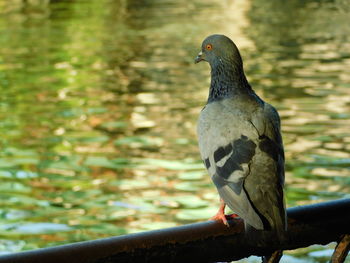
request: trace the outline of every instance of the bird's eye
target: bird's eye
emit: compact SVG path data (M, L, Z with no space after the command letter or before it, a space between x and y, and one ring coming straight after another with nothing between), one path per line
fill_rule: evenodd
M212 50L212 48L213 48L211 44L207 44L206 47L207 50Z

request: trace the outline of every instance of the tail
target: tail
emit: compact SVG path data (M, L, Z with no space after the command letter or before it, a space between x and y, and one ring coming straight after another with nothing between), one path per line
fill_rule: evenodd
M272 217L269 221L269 222L271 226L271 231L275 234L278 239L279 242L281 243L285 241L287 237L287 230L288 226L287 221L287 216L285 208L284 199L283 201L283 206L278 207L276 206L272 206L272 211L271 215Z
M248 242L255 245L260 246L264 246L268 243L277 247L282 243L285 243L287 239L287 217L286 212L284 208L279 209L273 205L271 216L271 218L261 218L264 223L264 230L257 230L252 226L245 222L244 221L245 227L245 236Z

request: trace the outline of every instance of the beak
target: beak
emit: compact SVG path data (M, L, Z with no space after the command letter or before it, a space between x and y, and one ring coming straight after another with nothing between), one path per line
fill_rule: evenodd
M195 59L194 61L196 65L198 63L201 61L204 61L205 60L205 56L202 51L200 52L199 53Z

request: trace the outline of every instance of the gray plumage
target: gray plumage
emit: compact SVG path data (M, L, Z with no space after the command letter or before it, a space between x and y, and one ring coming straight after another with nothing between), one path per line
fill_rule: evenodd
M212 35L203 40L202 49L195 62L208 61L211 67L211 81L208 100L206 105L200 113L197 130L201 157L221 197L228 206L244 220L246 229L251 226L257 230L269 230L274 231L281 236L286 229L286 216L283 193L284 175L284 153L280 128L280 118L274 107L265 102L257 96L250 86L245 76L241 56L235 44L228 38L222 35Z

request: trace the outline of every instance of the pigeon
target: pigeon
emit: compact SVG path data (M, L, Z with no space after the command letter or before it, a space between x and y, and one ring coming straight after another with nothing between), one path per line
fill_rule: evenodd
M197 130L200 154L206 168L219 194L221 203L218 213L211 219L220 220L228 226L227 219L224 212L226 204L235 214L230 217L238 216L243 219L246 232L252 228L256 230L273 231L279 236L283 236L287 229L285 204L283 191L284 181L284 154L279 115L275 108L261 99L252 89L245 76L242 59L239 50L231 39L223 35L216 34L207 37L202 43L201 51L195 59L195 64L204 61L209 62L211 69L211 80L208 99L206 105L202 110L198 119Z

